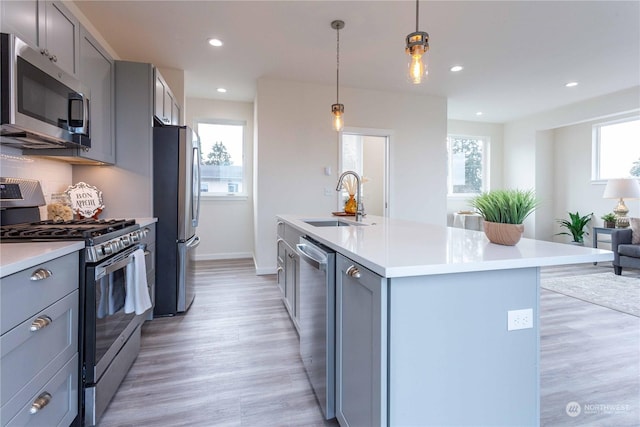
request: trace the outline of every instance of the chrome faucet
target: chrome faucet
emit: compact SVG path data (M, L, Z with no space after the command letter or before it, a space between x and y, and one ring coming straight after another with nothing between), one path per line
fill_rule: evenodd
M355 177L357 186L356 200L357 206L355 218L356 222L361 222L363 217L363 209L361 201L361 181L360 177L356 172L352 171L345 171L340 175L336 189L337 192L343 189L343 182L344 178L348 175L352 175Z

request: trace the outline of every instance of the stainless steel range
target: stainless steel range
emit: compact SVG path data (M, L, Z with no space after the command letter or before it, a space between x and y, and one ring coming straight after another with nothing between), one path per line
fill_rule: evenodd
M38 206L27 206L34 203L44 203L44 197L37 181L0 178L0 207L2 211L2 225L0 229L0 239L3 243L32 241L83 240L86 246L80 256L80 331L81 379L79 400L83 413L80 418L86 426L95 426L139 352L141 326L145 319L145 314L125 313L124 304L132 275L126 274L134 261L134 252L145 247L140 242L149 230L143 229L133 220L102 220L86 219L60 222L46 221L30 221L35 217L39 217ZM8 211L12 209L21 210L17 215ZM29 218L28 222L19 222L21 218Z

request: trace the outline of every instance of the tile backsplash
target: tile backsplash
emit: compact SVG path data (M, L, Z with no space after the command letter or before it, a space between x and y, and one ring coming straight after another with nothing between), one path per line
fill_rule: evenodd
M72 165L63 162L37 157L25 156L21 154L21 150L3 146L0 149L0 175L3 177L34 179L40 181L45 197L46 202L49 203L51 199L51 194L65 191L68 186L72 185ZM47 215L46 206L40 208L41 219L46 219Z

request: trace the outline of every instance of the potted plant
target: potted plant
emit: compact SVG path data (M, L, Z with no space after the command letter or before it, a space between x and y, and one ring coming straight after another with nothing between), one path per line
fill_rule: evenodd
M576 210L576 214L569 212L569 220L565 219L557 220L561 227L565 227L568 231L558 233L555 235L567 235L572 236L573 239L571 243L580 245L584 245L584 235L589 233L584 229L591 220L593 213L582 216Z
M489 192L485 192L480 195L473 198L470 203L479 213L484 218L484 232L491 243L514 246L520 239L524 230L523 221L538 207L539 202L536 198L534 192L530 190L507 189L509 190L494 190Z
M604 215L600 218L604 221L604 227L607 228L615 228L616 222L616 217L614 213L608 213Z

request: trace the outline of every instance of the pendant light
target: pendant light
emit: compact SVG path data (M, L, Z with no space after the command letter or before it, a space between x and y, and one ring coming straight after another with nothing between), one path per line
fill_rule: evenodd
M345 23L341 20L335 20L331 22L331 27L336 30L337 34L337 52L336 59L337 57L336 80L336 103L331 105L333 128L334 130L339 132L342 131L344 124L344 105L339 103L339 30L345 27Z
M423 32L418 30L419 22L419 0L416 0L416 31L409 34L406 38L406 47L405 51L411 56L408 69L408 79L414 84L420 84L424 76L428 75L428 71L427 67L423 61L423 56L429 49L429 36L427 32Z

